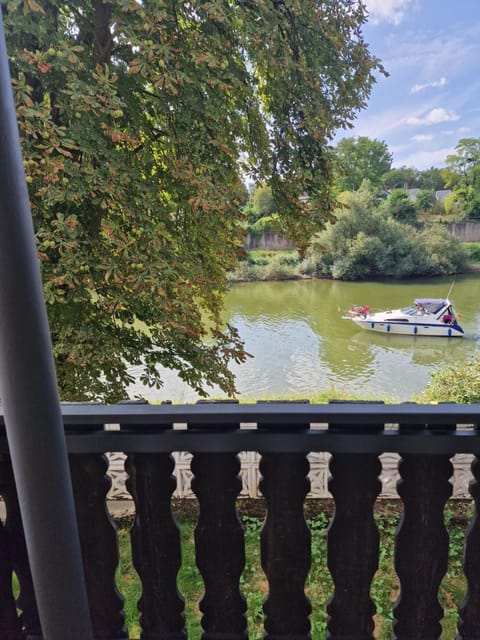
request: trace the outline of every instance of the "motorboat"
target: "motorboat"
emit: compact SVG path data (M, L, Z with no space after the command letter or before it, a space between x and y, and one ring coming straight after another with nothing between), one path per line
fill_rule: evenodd
M372 313L368 305L353 306L344 317L351 320L361 328L377 332L410 335L448 337L464 337L464 331L458 322L458 317L449 298L417 298L411 306L399 309L381 311Z

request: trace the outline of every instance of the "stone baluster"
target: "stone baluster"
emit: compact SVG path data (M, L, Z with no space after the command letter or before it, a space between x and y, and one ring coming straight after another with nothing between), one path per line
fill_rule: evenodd
M306 453L272 453L262 452L259 468L261 476L259 488L266 501L266 516L261 532L261 561L269 586L269 592L264 604L265 628L265 638L269 640L278 640L292 638L299 640L309 640L311 624L310 622L311 604L305 593L305 584L311 564L311 535L304 516L304 501L310 489L309 470L309 462ZM258 424L258 430L271 433L271 439L286 429L280 425L266 425ZM287 426L288 431L302 432L310 428L310 424L297 424ZM308 405L308 401L300 400L291 403ZM268 400L257 404L268 404Z
M172 455L166 453L132 454L127 457L126 468L128 474L127 487L135 500L136 514L131 534L133 563L142 583L142 594L138 604L141 615L142 640L183 640L186 636L184 616L184 601L177 589L177 576L181 563L181 549L180 532L171 512L171 498L176 486L176 480L172 474L174 470L174 461Z
M107 494L111 485L111 478L107 475L108 463L106 456L99 454L71 454L69 460L79 532L92 625L95 640L122 640L129 637L124 625L123 599L116 587L115 574L119 562L118 539L115 525L107 509Z
M266 517L261 533L261 560L269 585L269 592L264 604L265 624L265 638L272 640L293 638L297 640L310 638L310 621L311 605L305 594L305 583L311 564L311 535L304 516L304 500L310 488L310 482L308 478L309 464L305 454L277 454L263 453L260 463L261 480L260 489L265 498L267 510Z
M475 511L466 533L466 537L464 557L464 571L467 581L467 592L464 599L459 608L459 619L457 640L478 640L480 627L480 518L479 514L480 506L480 459L477 455L473 460L472 467L473 479L470 484L470 491L475 503Z
M452 492L452 486L449 481L454 470L448 455L403 454L399 466L400 480L397 488L404 505L404 511L396 534L395 555L395 568L401 584L400 594L393 608L394 616L394 640L411 640L411 638L422 638L433 640L440 638L443 611L438 599L438 589L447 569L449 538L444 522L444 506ZM400 431L424 430L424 425L404 427L400 426Z
M376 499L382 489L379 479L381 464L377 455L365 454L333 454L330 463L331 478L328 485L335 502L334 516L328 531L328 566L334 582L334 592L327 606L329 617L327 627L327 638L334 640L373 640L375 607L370 594L371 582L378 567L379 547L379 536L373 514Z
M226 453L217 454L199 453L193 456L191 467L193 473L192 488L199 501L199 517L195 532L196 562L205 584L205 592L200 604L202 619L202 640L243 640L247 638L246 603L240 591L239 582L245 563L245 553L243 528L236 511L236 500L241 490L239 455Z

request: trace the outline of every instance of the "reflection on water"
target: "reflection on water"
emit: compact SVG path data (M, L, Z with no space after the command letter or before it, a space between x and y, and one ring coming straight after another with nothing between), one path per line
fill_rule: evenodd
M244 284L234 286L227 297L225 319L238 328L248 352L254 356L241 365L232 365L241 398L255 398L277 395L307 396L317 392L332 389L358 395L407 400L423 389L433 370L446 364L463 361L480 348L480 275L457 277L451 297L461 316L460 321L465 331L465 339L386 335L364 331L348 320L341 320L342 312L356 304L368 304L372 310L405 307L416 297L442 297L447 295L452 280L442 279L388 283L351 283L315 280ZM198 396L170 371L164 371L165 385L160 391L145 389L138 384L131 388L131 395L142 395L152 400L193 401ZM215 390L212 395L218 397L222 394Z

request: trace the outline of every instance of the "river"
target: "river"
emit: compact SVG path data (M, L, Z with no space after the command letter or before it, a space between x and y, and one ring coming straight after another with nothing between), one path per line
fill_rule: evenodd
M447 295L453 278L438 278L425 280L355 283L325 280L247 283L234 285L226 298L225 319L238 328L246 349L253 357L243 364L230 367L236 375L239 398L308 397L320 391L340 392L348 396L405 401L411 399L424 388L435 368L464 361L480 349L480 274L455 277L451 297L465 332L465 338L442 338L380 334L360 329L353 323L340 317L354 304L368 304L372 311L407 306L417 297L443 297ZM142 396L152 401L169 400L176 402L193 402L198 396L171 371L163 370L165 383L161 390L147 389L136 383L130 389L130 397ZM219 391L213 391L214 398L223 396Z

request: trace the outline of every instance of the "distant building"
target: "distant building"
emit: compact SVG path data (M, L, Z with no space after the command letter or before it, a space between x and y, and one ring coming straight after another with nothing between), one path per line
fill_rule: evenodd
M447 189L439 190L435 191L435 200L443 204L447 196L451 194L453 190ZM405 190L408 196L411 201L415 202L417 197L418 193L421 189L417 188L407 188Z
M415 202L417 195L417 193L421 190L418 188L408 188L407 190L406 188L406 192L408 196L408 197L411 201Z
M445 190L441 190L435 191L435 199L443 204L447 196L451 194L453 190L447 189L443 189Z

